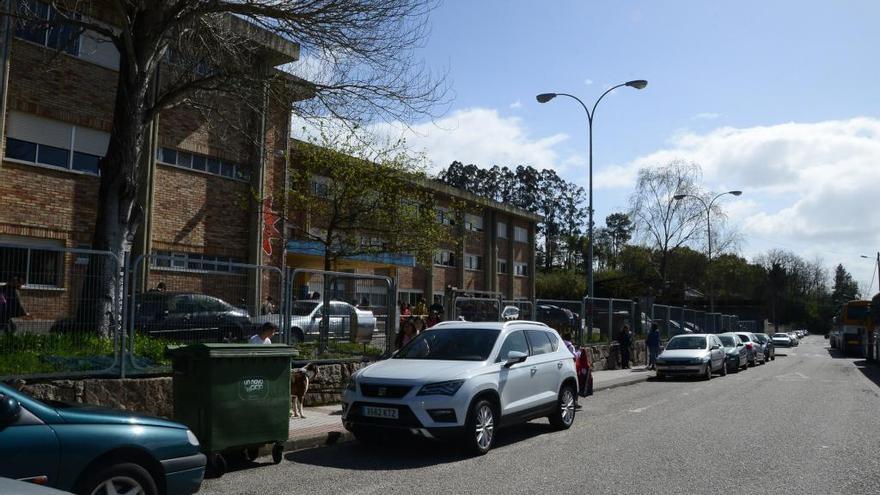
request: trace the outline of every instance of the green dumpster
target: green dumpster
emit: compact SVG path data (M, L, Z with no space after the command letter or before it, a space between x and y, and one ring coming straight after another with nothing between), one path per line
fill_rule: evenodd
M243 453L248 458L253 459L260 446L273 442L272 456L275 463L281 462L283 443L288 438L290 398L290 360L296 353L293 347L285 345L219 344L196 344L168 348L168 353L172 359L173 373L174 419L188 426L197 436L204 452L208 455L209 465L219 477L225 472L227 464L224 453Z

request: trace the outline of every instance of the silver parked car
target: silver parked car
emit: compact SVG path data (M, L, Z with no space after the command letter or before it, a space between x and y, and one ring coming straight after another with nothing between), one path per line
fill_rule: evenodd
M776 333L772 335L771 339L775 347L790 347L795 345L792 341L792 337L786 333Z
M718 336L710 334L683 334L672 337L668 342L664 350L658 357L656 363L656 377L661 380L670 375L699 376L707 380L711 378L712 373L718 372L723 376L727 374L727 368L725 364L726 355Z
M756 366L759 362L763 364L765 361L765 357L763 345L758 340L754 334L750 332L735 332L743 342L749 354L749 366Z
M348 303L341 301L331 300L329 304L323 304L323 300L299 300L294 302L291 314L290 329L292 342L302 342L309 338L318 338L325 311L328 311L329 327L329 338L334 339L348 339L352 331L356 332L359 342L362 336L371 338L376 328L376 318L371 311L357 308ZM253 318L254 323L259 324L268 321L280 326L280 314L271 314Z
M722 344L726 355L726 364L729 371L736 372L748 367L750 353L746 349L745 345L738 335L729 331L728 333L719 334L718 337Z

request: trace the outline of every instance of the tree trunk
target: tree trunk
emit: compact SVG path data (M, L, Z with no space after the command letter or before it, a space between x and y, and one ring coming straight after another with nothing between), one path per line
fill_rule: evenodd
M92 245L92 249L109 252L109 255L92 257L79 301L76 318L79 328L94 330L102 337L109 338L122 320L123 277L122 271L124 256L129 249L142 217L142 207L137 204L138 192L138 181L146 136L149 123L145 122L147 86L145 77L136 73L134 69L124 63L126 58L121 56L113 118L112 130L106 155L99 161L100 183L96 221Z

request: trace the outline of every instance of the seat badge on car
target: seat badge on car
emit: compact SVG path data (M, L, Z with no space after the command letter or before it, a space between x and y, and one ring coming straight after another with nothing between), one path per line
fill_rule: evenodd
M385 396L387 393L387 388L385 387L379 387L377 391L377 395L380 396Z

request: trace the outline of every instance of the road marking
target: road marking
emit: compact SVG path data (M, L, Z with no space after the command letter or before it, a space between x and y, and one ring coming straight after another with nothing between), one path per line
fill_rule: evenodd
M779 375L774 378L786 381L800 381L809 380L810 378L803 374L799 372L788 373L790 374Z
M633 413L641 413L650 408L664 403L668 401L664 400L663 400L652 404L651 404L638 408L633 409L629 409L628 412Z

